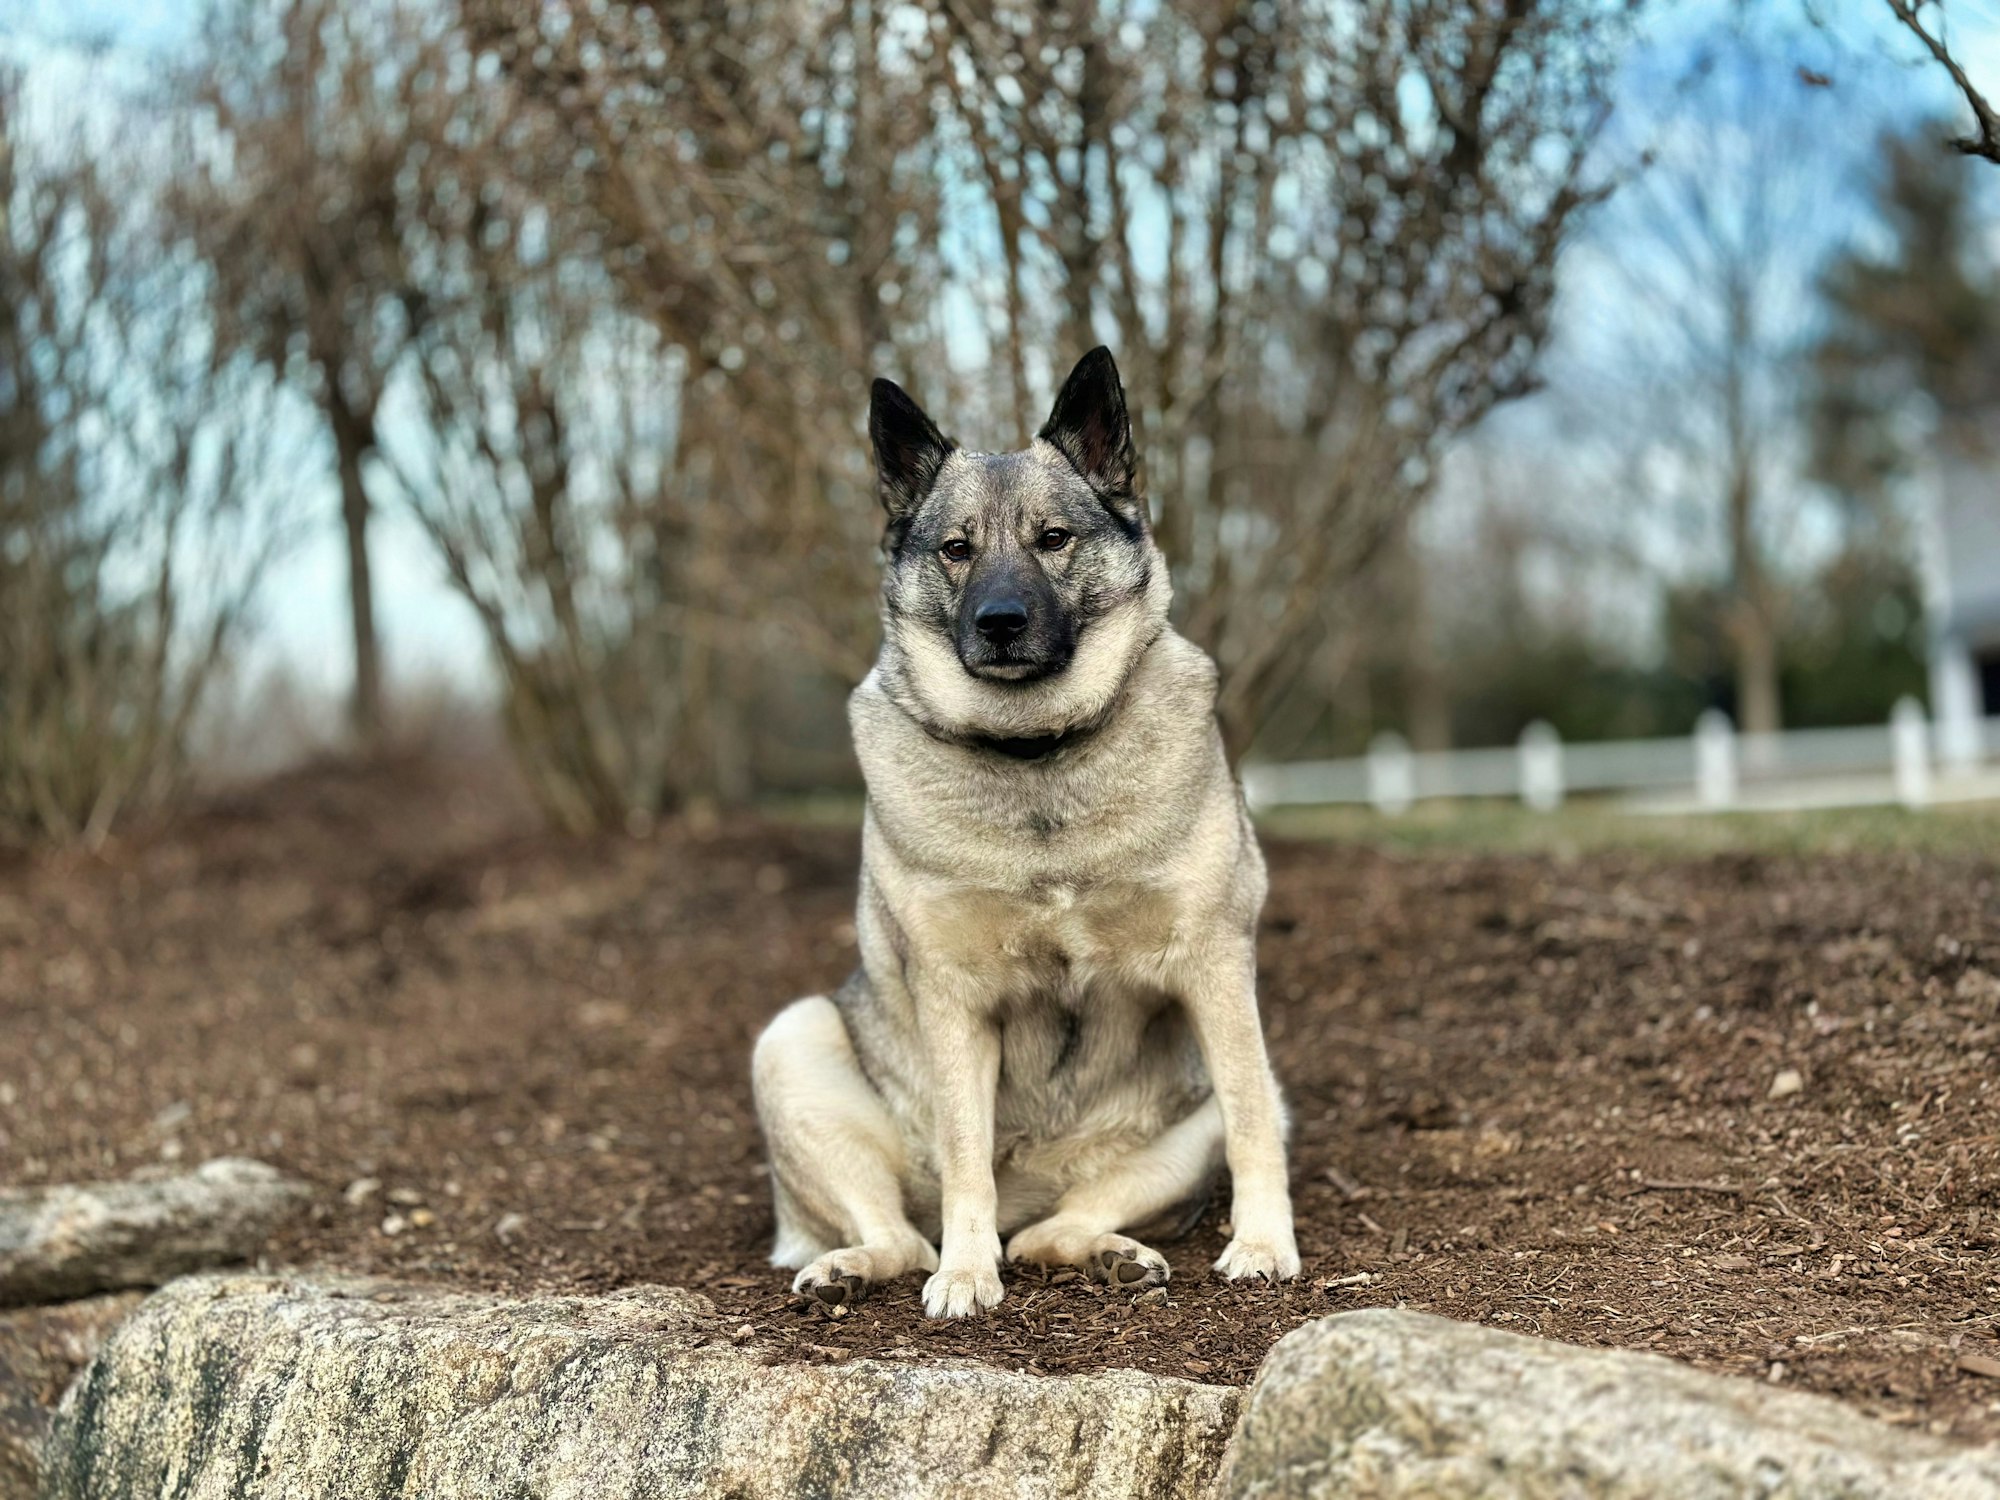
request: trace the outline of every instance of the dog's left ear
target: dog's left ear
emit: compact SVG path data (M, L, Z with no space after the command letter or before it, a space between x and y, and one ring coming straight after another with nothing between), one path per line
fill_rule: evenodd
M1145 504L1136 494L1137 463L1125 399L1115 362L1108 348L1100 346L1084 356L1070 373L1055 401L1050 417L1037 436L1055 446L1097 493L1101 501L1129 528L1144 529Z
M891 380L876 378L871 388L870 433L876 461L879 494L892 527L902 526L927 495L954 446L910 395Z

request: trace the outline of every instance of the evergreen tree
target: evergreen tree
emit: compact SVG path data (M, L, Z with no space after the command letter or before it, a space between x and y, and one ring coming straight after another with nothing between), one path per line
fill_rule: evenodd
M1807 670L1786 688L1820 714L1847 718L1885 705L1923 683L1918 595L1896 497L1904 482L1921 473L1965 474L1994 461L2000 412L2000 268L1984 244L1986 223L1977 198L1983 182L1968 160L1936 151L1934 124L1884 138L1874 205L1884 237L1852 247L1829 266L1823 280L1829 323L1814 352L1808 411L1813 475L1842 503L1845 548L1821 578L1821 614Z
M1938 445L1955 457L1973 458L1991 451L2000 403L2000 274L1982 244L1973 165L1935 150L1936 127L1928 126L1886 140L1876 193L1878 213L1890 239L1886 256L1858 247L1835 260L1824 278L1831 326L1815 352L1812 420L1815 474L1847 503L1852 521L1866 526L1881 521L1892 483L1924 462L1915 445Z

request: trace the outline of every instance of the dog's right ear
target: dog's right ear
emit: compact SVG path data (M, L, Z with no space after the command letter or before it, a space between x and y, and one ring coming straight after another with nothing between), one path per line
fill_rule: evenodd
M874 450L880 497L892 526L907 520L931 489L954 445L919 406L897 383L878 377L871 387L870 434Z
M1136 491L1137 465L1129 414L1115 361L1108 348L1099 345L1081 358L1066 380L1038 437L1052 444L1097 494L1100 501L1131 535L1137 537L1146 527L1146 505Z

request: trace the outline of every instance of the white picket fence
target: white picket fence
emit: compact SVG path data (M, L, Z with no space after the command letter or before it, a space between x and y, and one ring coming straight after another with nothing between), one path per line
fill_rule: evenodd
M1897 803L1908 807L2000 797L2000 718L1972 717L1932 726L1918 701L1905 697L1885 725L1741 735L1721 711L1708 710L1688 737L1566 744L1546 722L1531 724L1513 747L1415 753L1395 732L1379 735L1365 757L1249 766L1244 771L1245 790L1253 809L1325 804L1367 804L1386 813L1402 813L1419 801L1444 798L1514 798L1539 811L1555 810L1572 794L1609 795L1631 810L1649 812L1781 810Z

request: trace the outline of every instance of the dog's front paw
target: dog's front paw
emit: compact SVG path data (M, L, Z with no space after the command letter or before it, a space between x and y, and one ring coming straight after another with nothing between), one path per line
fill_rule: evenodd
M1004 1296L996 1264L964 1268L945 1267L933 1274L925 1284L923 1297L926 1314L934 1318L968 1317L997 1305Z
M1273 1282L1288 1281L1300 1275L1301 1263L1293 1235L1288 1228L1281 1233L1260 1235L1240 1234L1233 1238L1215 1264L1215 1269L1231 1281L1257 1277Z

